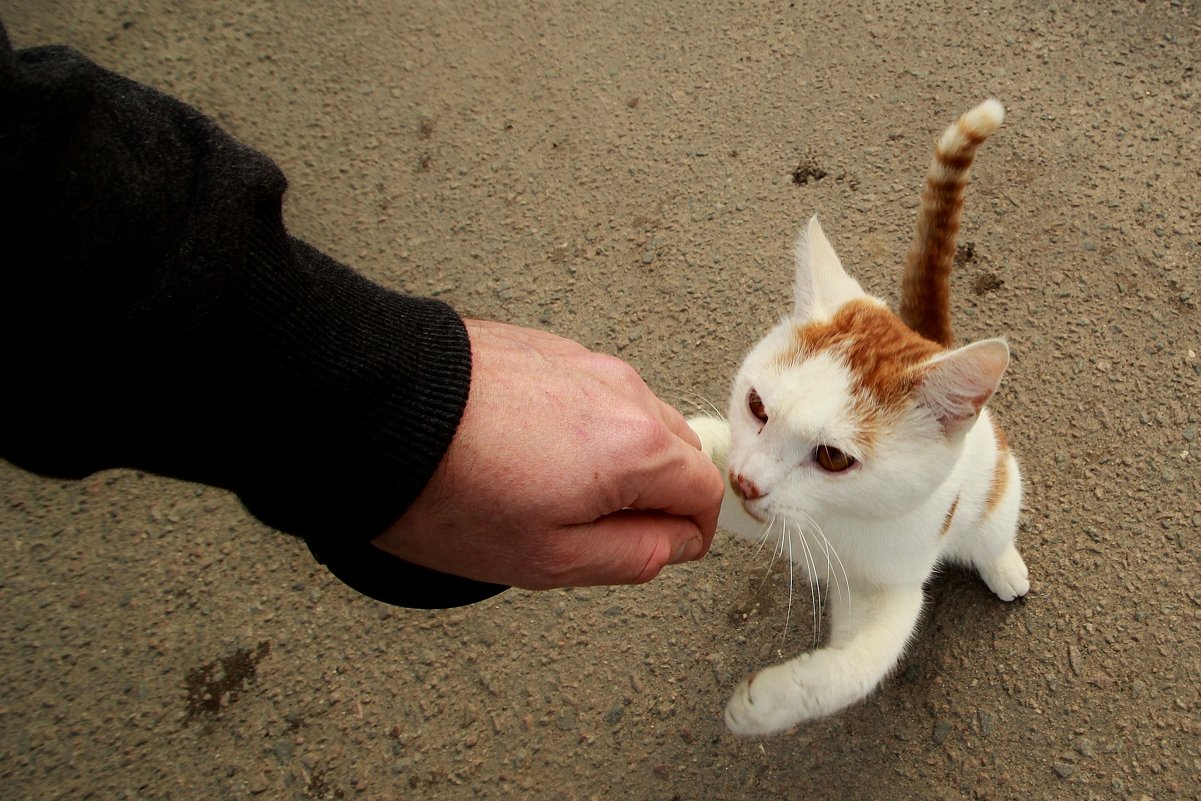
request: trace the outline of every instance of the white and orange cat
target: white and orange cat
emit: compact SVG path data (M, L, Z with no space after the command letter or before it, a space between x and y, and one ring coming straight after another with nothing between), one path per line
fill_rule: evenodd
M742 537L773 542L825 590L831 632L825 646L751 675L735 691L726 708L726 724L737 734L764 736L840 710L866 697L896 665L918 622L923 606L923 586L941 562L973 566L996 595L1007 602L1029 591L1028 571L1014 544L1022 488L1018 467L1004 436L983 407L997 389L1010 355L1005 341L993 338L953 348L947 289L965 186L977 146L1000 125L1004 114L1001 103L990 99L964 115L942 135L929 171L916 233L906 261L899 318L848 275L815 217L809 221L797 244L793 311L749 352L735 380L727 419L696 417L689 421L728 481L721 526Z

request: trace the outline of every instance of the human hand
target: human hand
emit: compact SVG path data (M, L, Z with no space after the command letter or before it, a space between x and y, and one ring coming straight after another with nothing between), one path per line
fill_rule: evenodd
M450 448L426 488L402 518L374 542L379 547L413 563L469 578L532 589L646 582L655 577L664 566L700 558L707 552L715 530L725 482L700 448L700 441L676 410L656 398L631 366L616 358L588 351L578 343L544 332L497 323L468 320L466 324L472 345L472 385L462 421Z

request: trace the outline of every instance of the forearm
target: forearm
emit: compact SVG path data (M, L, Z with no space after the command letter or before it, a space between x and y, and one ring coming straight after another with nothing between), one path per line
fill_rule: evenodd
M449 445L466 400L470 376L470 346L458 315L441 303L391 294L285 234L279 208L285 179L269 160L235 142L199 113L165 96L99 69L77 54L58 48L13 53L4 42L0 66L0 228L9 252L0 273L0 335L7 371L0 436L4 457L33 471L74 477L107 467L133 467L232 489L265 523L315 541L368 540L394 521L420 492Z

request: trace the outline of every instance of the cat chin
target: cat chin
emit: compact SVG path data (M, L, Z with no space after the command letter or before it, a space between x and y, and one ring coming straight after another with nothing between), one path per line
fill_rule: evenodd
M759 510L753 508L753 504L749 504L744 501L739 501L743 511L750 517L757 522L763 524L767 524L769 520L773 517L769 510Z

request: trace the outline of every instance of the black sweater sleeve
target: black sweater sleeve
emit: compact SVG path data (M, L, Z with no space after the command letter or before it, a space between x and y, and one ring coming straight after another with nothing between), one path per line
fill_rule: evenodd
M0 456L33 472L76 478L107 467L129 467L233 490L253 514L272 527L306 538L313 552L347 583L373 597L402 605L441 606L477 600L501 589L407 565L368 543L402 515L432 475L456 431L470 386L470 344L462 320L446 305L385 290L286 233L281 219L284 176L268 158L237 143L197 110L103 69L66 47L46 47L14 52L0 26L0 342L6 386L0 396Z

